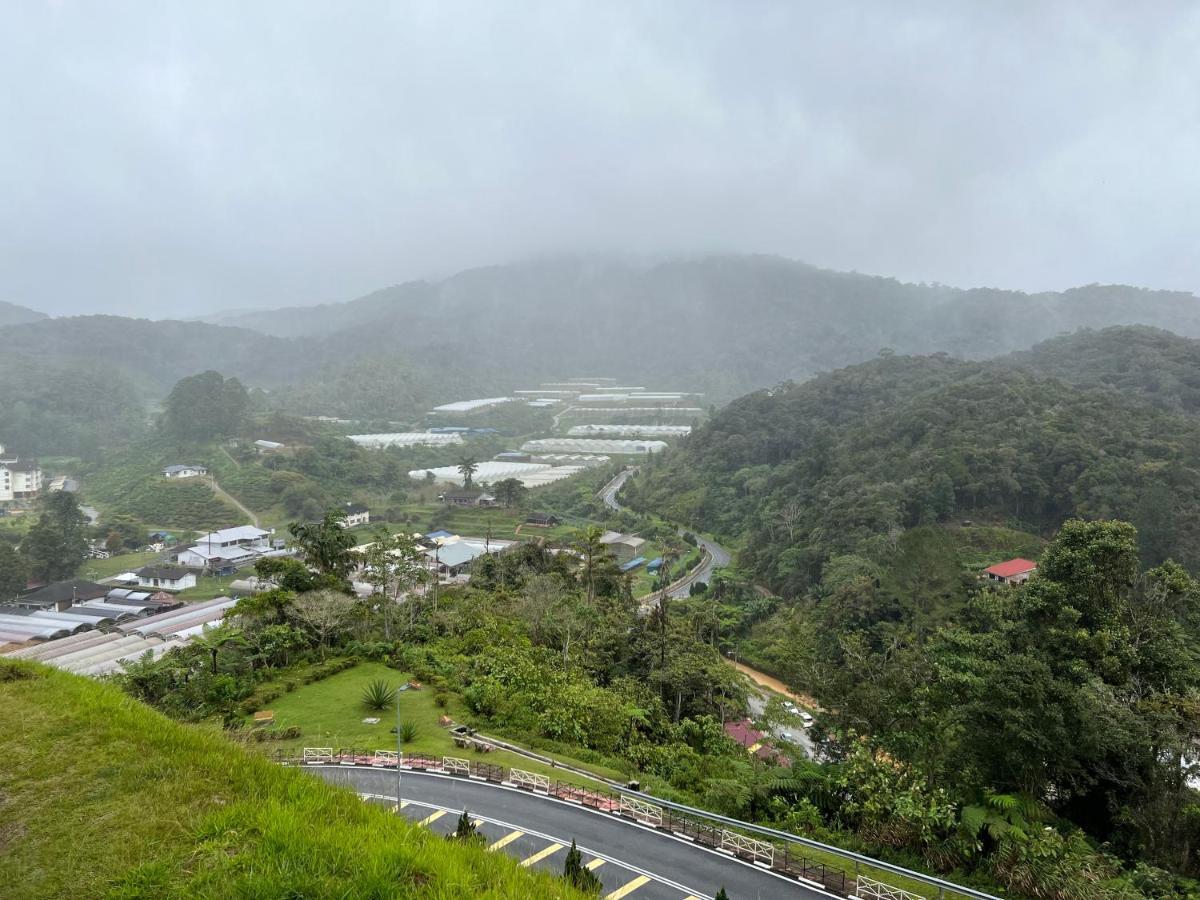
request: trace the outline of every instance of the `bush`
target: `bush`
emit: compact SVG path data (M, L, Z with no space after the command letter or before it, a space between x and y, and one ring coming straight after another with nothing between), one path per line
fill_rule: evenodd
M403 721L400 726L399 736L402 743L407 744L411 743L416 740L419 733L419 729L415 722L409 721Z
M395 702L397 691L381 679L376 679L370 683L363 689L361 697L363 704L374 710L385 710Z

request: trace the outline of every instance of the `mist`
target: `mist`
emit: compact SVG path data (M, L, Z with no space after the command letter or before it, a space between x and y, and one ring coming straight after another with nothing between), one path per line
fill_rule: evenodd
M1200 8L1184 3L953 4L789 3L404 3L12 4L0 35L0 298L55 314L102 312L179 319L217 310L340 301L401 280L441 277L465 267L564 253L656 257L723 252L774 253L829 267L960 285L1042 290L1103 281L1191 291L1200 288L1195 209L1200 208Z

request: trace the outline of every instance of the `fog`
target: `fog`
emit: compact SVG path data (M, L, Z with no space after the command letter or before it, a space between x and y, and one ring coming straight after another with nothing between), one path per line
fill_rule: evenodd
M1189 3L817 3L785 2L525 3L80 3L7 4L0 36L0 298L57 314L99 311L183 318L215 310L347 299L388 284L474 266L560 253L650 257L718 251L777 253L823 266L955 284L1050 290L1095 281L1200 290L1200 91L1200 7Z

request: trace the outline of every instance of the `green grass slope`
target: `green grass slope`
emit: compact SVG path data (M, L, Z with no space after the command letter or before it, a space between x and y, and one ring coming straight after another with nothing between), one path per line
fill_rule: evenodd
M522 870L504 856L450 843L301 772L283 769L238 749L219 736L175 723L108 686L35 665L0 662L0 829L0 892L7 898L86 897L300 897L543 898L580 896L555 879Z

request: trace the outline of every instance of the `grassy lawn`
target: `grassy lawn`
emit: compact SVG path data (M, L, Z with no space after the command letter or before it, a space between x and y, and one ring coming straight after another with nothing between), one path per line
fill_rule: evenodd
M523 869L505 855L451 843L305 773L276 766L215 734L175 723L110 686L45 667L0 661L0 756L21 764L0 766L0 894L11 900L51 897L198 898L239 897L306 897L567 898L582 897L557 878Z
M395 724L395 707L385 711L371 711L361 701L362 688L379 678L394 686L407 683L411 677L379 663L362 663L356 667L285 694L266 706L273 711L277 728L299 726L302 737L288 741L266 742L261 745L266 751L318 746L395 749L396 737L391 731ZM484 762L533 771L566 781L587 785L595 784L586 779L503 750L482 754L456 747L448 730L437 723L440 715L449 715L457 722L466 722L469 718L457 697L450 695L445 709L437 707L432 689L402 691L400 698L401 721L415 721L418 731L415 740L403 746L404 752L441 756L466 757ZM610 778L624 778L619 772L561 757L565 762ZM369 717L380 717L379 724L365 724L362 720Z
M217 578L205 575L200 577L196 587L179 592L178 596L182 599L191 602L213 599L217 597L230 595L230 584L237 579L254 573L250 570L245 574Z
M86 559L80 571L82 576L92 580L101 580L120 574L136 570L151 563L165 560L165 553L147 551L143 552L124 553L105 559Z

